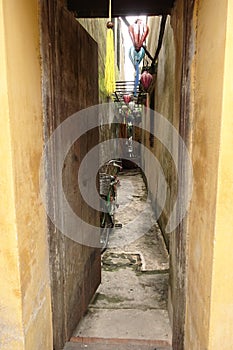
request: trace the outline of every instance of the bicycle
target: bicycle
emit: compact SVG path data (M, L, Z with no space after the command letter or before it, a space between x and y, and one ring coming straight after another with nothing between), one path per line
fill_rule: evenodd
M122 162L117 160L111 160L104 164L99 173L100 189L100 195L104 202L104 207L101 212L100 219L100 226L101 230L100 232L100 236L101 254L105 251L108 245L110 231L115 227L116 227L115 223L115 211L118 206L117 201L117 186L119 185L119 181L117 177L118 171L122 169ZM117 227L122 227L118 223Z

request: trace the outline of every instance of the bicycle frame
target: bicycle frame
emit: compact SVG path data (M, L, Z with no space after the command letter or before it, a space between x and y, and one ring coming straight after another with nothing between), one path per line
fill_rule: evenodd
M100 178L100 193L101 197L105 200L105 207L101 214L100 221L101 232L100 239L102 247L102 252L107 248L109 237L110 230L115 227L115 220L114 215L116 210L117 204L116 202L117 198L117 186L119 182L117 175L119 169L122 169L121 164L120 166L121 161L109 160L101 169L106 171L99 174ZM102 183L101 181L102 178Z

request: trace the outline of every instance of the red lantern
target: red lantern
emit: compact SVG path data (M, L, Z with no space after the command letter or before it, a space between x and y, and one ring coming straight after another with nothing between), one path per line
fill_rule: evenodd
M131 101L131 96L129 95L123 95L124 102L127 104Z
M137 19L134 24L129 26L129 33L136 51L138 52L141 48L147 36L149 31L149 27L143 23L141 19Z
M145 91L147 91L152 81L153 77L149 72L145 70L142 74L141 77L140 81Z

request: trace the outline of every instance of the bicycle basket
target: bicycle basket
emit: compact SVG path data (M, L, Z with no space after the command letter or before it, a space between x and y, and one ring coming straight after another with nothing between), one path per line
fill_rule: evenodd
M111 182L111 175L104 173L99 173L100 190L100 195L107 196L107 194L108 194Z

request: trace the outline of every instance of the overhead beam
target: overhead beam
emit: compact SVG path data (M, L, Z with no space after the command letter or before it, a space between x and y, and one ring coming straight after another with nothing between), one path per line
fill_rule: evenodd
M170 14L173 6L174 0L154 0L156 1L146 0L143 1L139 0L130 1L120 0L112 1L112 17L131 16L129 15L135 16L144 15L151 16L167 14ZM69 10L75 13L78 18L108 18L108 14L109 12L108 7L109 1L107 0L91 1L87 2L78 0L67 0L67 6Z

